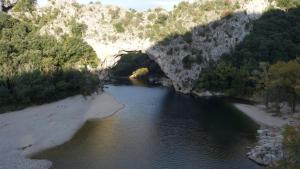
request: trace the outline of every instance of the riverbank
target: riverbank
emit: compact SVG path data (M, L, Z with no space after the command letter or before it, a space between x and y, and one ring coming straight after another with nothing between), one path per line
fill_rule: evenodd
M71 97L66 99L48 104L27 108L23 110L1 114L0 119L0 168L37 169L45 169L51 167L51 162L46 160L32 160L27 157L33 154L46 149L57 146L66 142L72 138L73 136L88 120L105 118L121 110L124 106L115 100L109 93L104 92L100 94L94 94L88 97L78 96Z
M272 115L271 113L267 113L266 110L263 105L253 105L236 103L234 106L249 117L257 123L262 126L267 127L273 127L280 128L287 124L288 124L290 119L286 118L282 118L273 116Z
M275 165L276 161L281 160L284 156L283 145L282 147L283 137L282 133L284 125L294 125L296 122L295 117L300 114L298 113L291 115L289 115L287 110L282 117L272 116L272 113L268 113L266 108L262 105L258 105L238 104L237 103L233 105L250 118L257 122L262 128L257 131L258 137L258 142L256 146L250 150L247 154L248 158L262 165Z

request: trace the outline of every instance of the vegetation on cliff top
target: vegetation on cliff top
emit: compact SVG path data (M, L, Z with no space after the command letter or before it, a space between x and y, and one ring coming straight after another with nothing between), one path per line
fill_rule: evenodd
M84 42L81 37L75 36L66 36L59 40L50 36L40 36L36 27L29 23L19 21L4 13L0 13L0 98L0 105L1 109L6 110L10 108L31 104L38 104L63 98L67 96L78 94L80 93L85 95L93 92L99 87L99 81L97 76L87 70L98 65L98 60L95 53L89 45Z

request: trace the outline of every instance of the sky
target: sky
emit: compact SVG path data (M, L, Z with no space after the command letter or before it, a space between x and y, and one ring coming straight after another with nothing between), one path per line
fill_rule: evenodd
M168 10L172 9L172 7L180 2L182 0L101 0L99 1L103 4L109 4L116 5L124 7L131 8L138 10L145 10L151 8L158 7L162 7ZM96 2L94 1L96 0L77 0L77 2L81 3L86 4L92 1ZM47 2L47 0L38 0L38 4L42 6L46 4Z

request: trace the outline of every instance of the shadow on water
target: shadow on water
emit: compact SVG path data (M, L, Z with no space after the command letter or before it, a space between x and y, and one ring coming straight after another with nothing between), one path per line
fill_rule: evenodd
M254 122L238 111L224 98L197 99L193 97L176 93L174 91L158 87L149 87L143 83L131 83L139 86L111 85L105 89L118 99L122 103L126 105L125 109L108 118L88 123L68 142L55 148L37 154L34 158L51 160L54 164L53 169L69 168L76 169L103 169L159 169L163 168L170 169L252 169L262 168L245 157L246 148L254 143L257 126ZM221 26L230 26L224 39L231 39L235 29L230 23L239 18L249 18L240 16L250 16L244 12L237 12L206 25L199 25L183 35L179 34L171 35L154 45L151 49L157 49L166 52L164 47L170 44L174 46L169 52L168 57L176 57L172 53L178 51L192 51L192 55L182 60L188 70L195 63L205 66L210 61L209 52L202 52L207 50L205 46L197 45L202 42L194 42L193 36L205 37L203 41L209 41L213 44L217 44L218 40L211 33ZM126 72L126 76L138 67L152 65L146 55L143 60L126 57L127 62L120 62L121 67L117 67L119 72ZM283 12L278 10L271 10L261 18L265 19L271 16L275 21L277 16L285 16ZM264 20L258 20L254 26L253 30L265 30L265 27L274 28L263 24ZM193 85L193 81L189 79L180 79L184 84ZM275 46L281 46L288 43L282 41ZM131 62L135 59L134 66L126 64ZM256 42L251 49L258 49ZM236 43L240 43L240 39L233 39ZM297 13L298 9L288 11ZM253 36L246 37L246 41L252 38ZM183 43L177 45L177 40ZM260 61L267 60L263 57ZM246 21L243 26L247 27ZM260 25L262 28L255 27Z
M239 168L261 168L245 157L245 147L250 146L254 141L253 137L255 133L256 125L233 108L221 98L211 99L197 99L193 97L176 93L169 89L158 87L153 88L137 86L114 86L110 85L105 90L113 95L118 100L127 106L122 111L108 118L93 122L89 122L76 134L72 140L60 146L40 153L34 156L34 158L51 160L54 164L53 168L58 169L64 168L81 169L86 168L125 169L160 168L183 169L204 168L226 168L230 169Z

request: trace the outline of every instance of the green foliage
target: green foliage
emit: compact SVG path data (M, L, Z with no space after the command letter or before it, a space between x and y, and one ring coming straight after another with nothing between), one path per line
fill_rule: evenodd
M208 68L204 69L197 83L196 88L198 90L224 93L225 95L238 96L246 96L252 94L251 91L254 89L253 82L248 72L243 68L238 68L229 63L221 62L222 63L214 64L210 65Z
M286 9L298 7L300 6L300 1L298 0L276 0L278 6L282 8L286 8Z
M261 18L254 22L252 31L250 33L244 40L241 44L237 46L234 52L228 57L226 57L226 60L232 63L236 66L245 65L252 71L258 68L260 62L275 63L278 61L287 61L296 58L300 53L300 8L295 9L291 9L286 12L279 10L271 10L263 14Z
M219 92L231 95L238 95L242 96L260 92L266 97L266 106L269 101L281 102L284 101L290 102L291 107L294 107L297 91L299 94L299 60L295 60L300 53L300 8L296 8L294 9L290 9L285 12L280 10L275 10L273 9L263 14L262 17L254 22L253 27L250 33L241 44L238 45L232 53L223 56L221 61L210 66L204 70L199 78L199 82L196 88L200 90L209 90L215 92ZM270 71L267 65L267 67L262 68L261 62L271 66ZM279 61L288 61L293 60L293 61L286 63L282 63L274 64Z
M48 72L48 73L37 70L30 72L21 74L10 78L8 82L2 79L0 81L0 86L1 96L7 96L0 98L0 105L5 105L4 107L13 103L19 105L40 104L42 103L60 99L71 95L75 95L80 93L86 95L90 94L96 90L99 86L99 82L98 78L91 73L77 70L73 70L62 70L54 72Z
M0 93L1 97L0 106L4 107L11 106L16 106L32 104L37 104L62 98L70 95L79 94L89 94L97 88L99 81L96 75L87 71L87 67L97 67L98 61L95 53L79 36L65 37L59 40L50 36L40 36L35 27L29 23L21 22L3 13L0 13Z
M297 60L293 60L286 63L282 62L279 62L271 66L270 71L269 69L268 79L266 82L266 90L271 91L275 91L273 92L268 92L271 93L271 99L275 101L279 104L279 102L284 101L288 102L290 104L291 108L291 112L295 112L296 102L298 97L297 94L297 88L300 84L300 64Z
M35 8L36 2L37 4L36 0L18 0L16 4L13 9L16 12L32 12Z
M154 22L157 24L165 25L167 20L168 20L168 16L165 14L159 13L156 21Z
M119 23L116 23L113 25L115 30L116 30L116 32L120 33L124 33L125 31L125 30L122 23L118 22Z
M56 8L57 9L50 10L46 9L45 14L44 12L42 16L36 16L36 19L31 21L35 23L40 27L41 27L45 25L50 22L57 17L60 11L60 10Z
M69 23L70 30L72 34L72 36L75 36L81 38L85 33L87 29L87 25L84 25L86 24L76 22L75 18L73 18Z
M287 153L286 159L284 160L279 161L279 165L278 168L287 169L296 169L300 168L300 125L295 125L297 126L286 126L283 133L284 136L283 145L284 148Z

